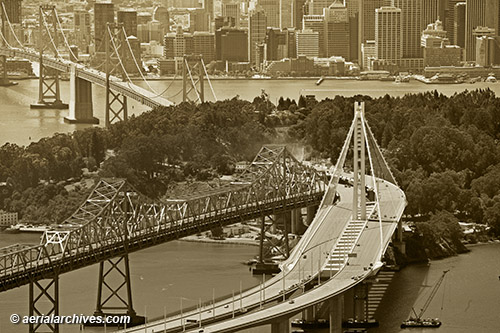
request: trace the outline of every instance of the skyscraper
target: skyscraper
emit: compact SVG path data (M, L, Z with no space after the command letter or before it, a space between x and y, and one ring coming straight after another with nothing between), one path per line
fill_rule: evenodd
M375 9L379 8L385 5L387 6L391 5L391 0L359 0L359 43L363 43L367 40L375 40Z
M215 34L208 32L197 32L199 31L193 33L194 54L198 55L202 55L203 60L207 64L215 60Z
M498 35L499 25L499 2L494 0L466 0L466 27L465 40L466 60L475 61L476 51L476 39L473 33L474 29L479 26L493 28Z
M275 27L279 28L280 26L280 0L258 0L258 4L264 11L267 18L267 26L270 27Z
M319 55L319 36L318 32L313 31L309 29L305 29L296 33L296 38L297 56L318 57Z
M401 16L401 9L394 7L382 7L375 10L375 30L376 58L379 60L394 64L398 64L403 55L402 39L403 39Z
M318 51L319 57L326 57L325 38L325 32L324 15L303 15L303 30L311 30L318 33L318 39L319 37L318 46L319 50Z
M394 6L401 9L402 34L403 34L402 40L403 54L403 58L420 58L424 55L420 45L420 40L421 34L424 28L422 25L422 0L394 0Z
M460 2L455 4L454 11L454 28L453 39L452 43L461 47L465 49L465 38L466 6L466 2Z
M456 41L454 39L454 33L455 11L455 5L460 2L466 3L465 2L466 0L441 0L442 3L444 1L444 19L443 21L444 25L444 29L447 31L449 40L450 39L450 44L456 44Z
M18 24L22 23L22 16L21 12L22 8L21 4L22 0L1 0L0 3L4 5L6 13L10 22L11 23Z
M113 3L109 2L96 2L94 5L94 43L96 48L96 52L105 52L105 42L106 34L108 34L107 27L107 23L114 23L114 7Z
M136 11L132 9L125 9L123 10L119 10L117 13L117 21L118 23L122 23L125 30L127 36L136 36L137 38L137 11Z
M90 13L85 10L75 10L73 20L73 31L75 38L75 42L79 49L85 52L88 52L87 48L90 43L91 35L91 28Z
M304 6L306 2L306 0L293 0L292 3L292 14L294 27L298 30L302 30L302 20L304 13Z
M280 28L282 29L294 27L294 24L292 18L292 13L293 11L292 6L293 0L280 0Z
M264 43L266 38L267 22L266 12L262 8L258 8L250 14L249 22L249 26L248 47L248 59L252 65L261 65L257 61L257 49L260 44Z
M422 16L421 14L422 22L421 26L424 30L427 26L427 25L433 23L439 18L444 21L444 17L440 17L439 10L441 0L423 0L422 3Z
M325 43L326 55L327 57L334 56L341 56L346 59L350 59L350 49L349 40L350 42L349 28L348 11L342 0L335 0L329 7L324 9L325 25Z
M226 3L222 4L222 16L225 17L230 17L234 19L236 27L239 28L240 26L240 7L239 3L235 2L229 2L231 3Z

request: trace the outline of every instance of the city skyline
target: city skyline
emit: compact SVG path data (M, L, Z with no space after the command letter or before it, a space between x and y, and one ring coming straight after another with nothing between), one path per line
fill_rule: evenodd
M60 21L71 43L78 47L79 61L99 64L105 52L103 38L107 23L122 23L134 56L124 60L132 73L138 71L134 62L148 64L162 74L175 74L180 70L179 59L185 54L200 54L207 64L214 63L211 67L222 71L230 69L269 73L276 63L288 59L292 61L302 55L311 60L307 72L316 71L326 63L328 68L343 61L346 70L377 70L421 72L431 64L435 66L461 66L468 62L486 67L500 63L500 39L499 35L500 9L497 2L484 0L305 0L207 1L200 3L188 0L149 1L98 1L85 5L73 4L69 6L62 2L56 2L61 17ZM7 42L13 45L16 38L35 47L38 27L31 19L37 15L37 2L21 8L21 0L3 0L7 15L12 17L10 28L4 32ZM429 23L441 31L441 43L423 43ZM382 22L382 14L399 9L401 19L384 21L385 25L377 24L377 11ZM229 34L235 43L227 43ZM328 70L329 75L337 72Z

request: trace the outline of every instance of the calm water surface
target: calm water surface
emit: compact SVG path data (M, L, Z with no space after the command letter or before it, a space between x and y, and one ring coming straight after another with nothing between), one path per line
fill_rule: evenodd
M457 92L479 88L490 87L495 93L500 94L500 83L484 83L451 85L428 85L415 81L409 83L397 84L393 82L345 80L336 80L326 79L319 88L315 85L316 79L309 80L213 80L212 83L218 99L231 99L237 95L242 99L250 100L259 95L263 89L270 95L270 99L275 103L282 96L298 100L299 94L314 94L319 99L337 95L352 96L360 94L378 97L388 94L395 96L402 96L408 93L423 92L436 89L446 95L452 95ZM26 145L45 136L49 136L57 132L71 132L91 125L64 124L63 118L68 114L68 110L30 110L29 105L38 99L38 80L33 80L18 81L20 85L6 88L0 86L0 145L9 142ZM170 88L162 95L169 98L175 102L179 102L182 95L177 93L182 89L182 82L177 80L172 83L168 81L152 81L150 85L161 94L170 84ZM94 86L93 102L94 108L94 115L104 123L104 88ZM149 109L129 99L129 114L139 114ZM69 102L69 82L61 82L62 98L64 102ZM206 95L208 100L214 99L206 86Z

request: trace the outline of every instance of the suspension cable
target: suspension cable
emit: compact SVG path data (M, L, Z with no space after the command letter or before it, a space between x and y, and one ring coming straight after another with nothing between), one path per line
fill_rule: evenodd
M1 31L0 30L0 35L5 44L8 48L13 49L13 47L9 44L7 40Z
M22 49L26 48L24 46L19 40L11 24L10 20L6 11L6 10L3 0L2 3L1 3L4 14L10 29L15 39L21 47Z
M144 76L140 67L134 54L128 39L128 37L125 30L123 26L122 25L122 29L124 36L124 37L128 46L128 48L133 59L137 69L138 69L139 73L143 80L152 92L158 95L158 93L149 83Z
M72 50L65 35L64 31L60 22L57 10L54 7L54 10L57 22L65 43L68 49L70 54L72 55L74 59L78 60L78 59Z
M123 71L124 72L127 79L131 84L132 82L123 64L117 48L114 42L114 39L110 29L109 26L107 28L109 36L110 39L113 46L113 47Z
M382 223L380 205L379 194L379 190L377 182L371 154L370 150L370 146L368 142L368 138L364 120L364 114L362 114L361 121L362 128L365 138L365 143L367 147L367 151L369 159L372 176L372 180L373 182L376 200L378 220L379 220L380 240L380 251L379 260L382 256L383 246L383 238ZM365 175L362 176L365 177ZM363 172L364 174L364 169Z
M203 66L204 71L207 78L207 80L211 89L211 91L214 97L215 101L217 101L218 100L215 94L215 92L211 83L211 81L208 75L205 64L203 58L201 58L201 62Z
M194 90L195 90L197 97L198 97L196 101L201 100L200 96L196 88L196 84L193 79L189 66L186 59L184 59L184 62L189 74L191 82L192 82Z

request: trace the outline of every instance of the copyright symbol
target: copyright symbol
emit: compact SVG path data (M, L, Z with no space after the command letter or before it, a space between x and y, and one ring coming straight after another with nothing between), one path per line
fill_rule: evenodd
M16 324L18 324L20 321L20 316L17 314L12 314L10 317L10 319L11 323Z

